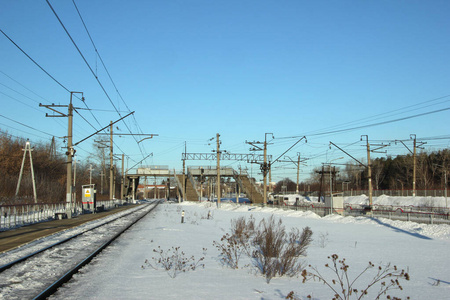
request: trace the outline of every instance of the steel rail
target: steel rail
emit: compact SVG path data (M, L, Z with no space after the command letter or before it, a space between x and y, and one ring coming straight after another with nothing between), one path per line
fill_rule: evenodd
M138 210L130 212L101 224L98 225L79 233L74 235L55 243L34 252L4 265L0 266L0 273L12 267L17 264L27 260L28 259L56 246L63 244L88 232L115 221L119 219L127 216L140 210L146 208L144 207Z
M143 218L152 211L159 205L161 201L157 201L155 206L152 207L149 211L145 213L140 216L135 220L120 231L110 239L103 244L94 251L87 257L49 286L43 291L32 299L36 300L46 299L57 291L57 289L70 280L74 274L76 274L82 267L86 265L96 256L107 247L120 236Z

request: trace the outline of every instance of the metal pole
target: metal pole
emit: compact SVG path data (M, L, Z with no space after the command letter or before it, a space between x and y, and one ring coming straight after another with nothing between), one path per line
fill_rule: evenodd
M101 178L101 195L103 195L103 178L104 176L103 169L100 174Z
M208 179L208 197L210 201L213 201L213 196L212 198L213 190L213 179L214 178L210 177Z
M36 186L34 173L33 164L32 156L31 152L32 150L29 142L27 142L28 149L29 153L30 161L31 177L32 177L33 190L34 202L37 203L37 197Z
M264 158L263 173L264 177L263 178L263 185L264 183L263 190L263 205L266 206L267 204L267 164L267 134L265 135L264 150Z
M369 194L369 206L371 211L372 209L372 203L373 205L372 196L373 191L372 187L371 168L370 149L370 145L367 136L367 148L368 166L368 176Z
M21 168L19 176L18 184L17 184L15 196L17 197L19 190L22 177L24 164L26 157L26 153L29 152L30 162L30 167L32 180L33 190L34 202L37 203L37 199L36 188L34 173L32 157L31 151L32 151L29 140L28 142L27 140L25 147L25 149L22 149L24 152L23 160L22 161Z
M203 182L200 182L200 201L202 201L203 195Z
M120 199L123 200L124 196L124 189L125 177L124 160L124 154L122 154L122 175L121 186L121 190Z
M157 190L156 180L156 176L154 176L154 193L153 193L154 195L154 199L157 199L156 188Z
M444 170L445 186L445 196L446 208L448 208L447 195L447 172L448 171Z
M113 199L116 199L115 195L116 187L116 174L115 170L116 171L114 167L113 170Z
M296 193L299 194L299 178L300 162L300 153L298 153L297 168L297 178Z
M17 197L18 195L19 190L22 177L23 172L24 164L26 157L26 152L28 141L27 142L27 143L25 147L25 149L22 149L24 152L23 158L20 171L19 176L18 184L17 184L15 196Z
M73 182L73 186L76 187L76 157L74 157L73 166L74 164L74 171Z
M269 194L272 193L272 187L271 183L272 181L271 170L271 166L269 169ZM270 161L269 164L270 166Z
M73 181L72 198L73 206L76 207L76 168L77 164L76 163L76 158L74 155L73 162L73 167L74 171L73 176Z
M414 134L413 147L413 193L413 197L417 196L416 195L416 137Z
M182 187L183 191L182 196L186 197L187 198L186 195L186 180L185 169L186 147L186 141L185 144L185 156L183 160L183 164L182 179ZM185 201L189 199L184 199L183 199Z
M90 186L92 183L92 164L90 164L90 169L89 167L90 175Z
M219 133L216 134L217 142L217 181L216 185L217 195L217 205L220 209L221 198L220 173L220 142L219 137L220 137Z
M70 97L70 102L68 108L68 133L67 158L67 172L66 195L66 206L67 204L66 211L67 217L70 219L72 216L71 212L72 206L72 161L73 149L72 145L73 133L73 114L72 97L74 92L71 92Z
M133 178L132 181L132 195L133 205L135 202L135 178Z
M332 185L332 178L331 163L329 166L330 182L330 206L331 204L330 210L331 215L333 212L333 202Z
M113 179L114 181L113 174L113 128L112 121L110 121L110 175L109 194L109 199L112 200L113 198Z
M235 181L235 185L236 199L236 204L240 203L239 202L239 188L238 183L239 182Z

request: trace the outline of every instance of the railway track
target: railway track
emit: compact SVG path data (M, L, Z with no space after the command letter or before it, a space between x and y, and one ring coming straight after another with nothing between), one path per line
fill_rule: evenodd
M73 230L64 237L60 236L56 242L50 237L37 245L29 245L11 252L17 253L5 253L0 268L0 299L45 299L51 295L77 272L123 233L153 210L161 202L157 201L131 211L116 216L79 230ZM9 261L3 262L10 256Z

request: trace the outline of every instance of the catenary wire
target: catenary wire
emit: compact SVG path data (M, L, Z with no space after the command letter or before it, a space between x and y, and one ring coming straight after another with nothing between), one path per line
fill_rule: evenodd
M54 77L45 69L39 64L26 52L16 43L2 30L0 28L0 32L14 45L29 59L40 69L48 76L60 86L65 90L70 93L70 90ZM91 113L99 125L101 125L100 124L95 116ZM89 108L85 102L86 101L82 101L88 109L90 109ZM78 96L75 96L79 99L81 99L77 97Z
M78 52L96 80L102 90L108 99L109 101L120 117L122 117L122 116L106 90L96 74L88 62L68 31L61 20L56 12L50 3L49 0L46 0L46 1L50 8L68 36L74 46L77 50ZM123 119L122 121L128 130L130 134L132 134L131 130L128 125ZM133 136L143 156L145 155L142 152L141 146L137 143L137 137Z
M364 125L349 128L341 129L313 134L308 135L308 137L315 136L322 136L326 135L333 134L350 131L360 129L372 127L402 121L431 114L437 113L445 111L450 110L450 107L440 109L436 110L418 114L404 117L391 120ZM297 136L283 137L278 139L289 139L301 137L303 135L299 135Z
M31 126L25 124L12 119L2 115L1 113L0 116L1 117L2 117L8 120L21 125L28 128L42 133L50 136L56 136L53 134L51 134L35 128Z
M59 85L68 92L70 92L69 89L68 89L55 78L49 73L32 58L18 45L1 29L0 28L0 32L12 43L26 56L38 67L52 79Z
M120 98L129 112L131 112L131 110L119 91L106 65L103 60L103 59L98 50L88 29L86 24L75 2L75 0L72 0L72 1L80 19L89 38L96 53L112 84L117 94ZM138 132L143 133L143 132L136 119L135 115L133 113L132 117L138 130ZM137 144L142 154L141 146L138 142ZM145 153L145 147L143 147ZM117 111L119 114L120 115L119 111ZM135 141L137 142L136 138ZM131 134L131 129L130 132Z

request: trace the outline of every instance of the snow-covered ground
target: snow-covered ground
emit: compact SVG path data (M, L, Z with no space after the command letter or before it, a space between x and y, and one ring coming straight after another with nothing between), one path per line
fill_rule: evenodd
M450 294L450 263L448 256L450 245L450 225L430 225L361 217L344 217L332 215L321 218L311 212L287 211L268 207L264 208L223 203L219 210L214 203L185 203L164 203L114 243L55 294L54 299L274 299L283 299L293 290L298 299L306 299L307 294L316 299L332 299L333 293L321 283L310 281L304 284L299 277L275 277L269 283L252 267L250 258L242 258L237 270L222 266L218 258L219 254L212 241L219 241L224 234L230 231L230 221L241 216L254 217L257 222L272 215L282 220L288 231L295 226L300 229L309 226L313 232L313 241L303 259L306 265L312 265L323 271L330 255L337 254L349 265L349 275L352 279L363 270L370 261L376 264L392 263L410 274L410 281L402 281L403 291L391 291L391 295L403 298L409 296L413 299L448 299ZM193 256L197 259L204 257L205 267L177 275L174 279L163 269L143 268L145 260L156 256L152 249L179 247L187 257ZM363 280L354 286L360 289L366 287ZM181 223L181 214L184 209L186 222ZM366 299L374 299L373 294L369 294ZM213 218L206 219L210 211Z
M127 211L123 211L99 220L95 220L77 228L65 230L60 233L49 236L2 254L0 261L2 265L23 257L29 254L34 250L42 249L49 245L68 237L80 233L84 233L76 238L71 240L66 243L55 246L35 256L0 273L0 299L32 299L40 292L50 285L106 242L118 232L131 223L134 218L151 209L152 205L134 207ZM122 218L116 218L126 214L128 215ZM108 219L114 221L105 224ZM132 211L133 215L127 214ZM86 229L94 229L89 231Z
M0 265L5 265L25 256L29 255L39 250L54 244L58 242L66 239L77 234L79 234L89 230L90 229L127 214L133 211L138 211L143 207L133 207L133 208L119 212L109 216L89 222L74 228L70 228L56 233L46 237L35 240L29 243L22 246L0 254Z

